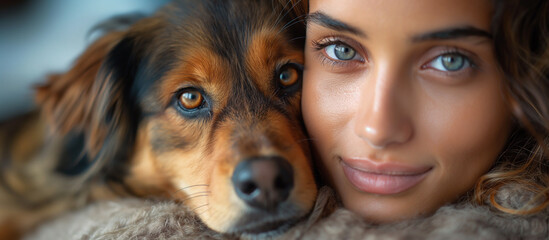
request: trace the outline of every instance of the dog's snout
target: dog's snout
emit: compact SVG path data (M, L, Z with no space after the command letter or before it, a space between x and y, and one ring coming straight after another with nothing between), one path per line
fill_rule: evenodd
M249 205L258 208L266 210L274 210L278 205L286 200L294 186L293 169L291 165L284 158L278 157L261 157L248 159L241 162L236 166L232 176L232 180L235 191L240 198Z

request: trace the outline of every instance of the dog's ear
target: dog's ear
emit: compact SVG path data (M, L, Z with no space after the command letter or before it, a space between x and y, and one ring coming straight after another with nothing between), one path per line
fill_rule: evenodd
M36 98L50 126L54 126L55 135L64 135L75 133L84 135L85 148L84 152L90 161L98 159L123 157L119 150L131 151L140 113L135 100L130 91L143 57L147 42L138 33L122 32L114 32L103 36L94 43L79 57L74 65L66 74L52 75L45 84L37 87Z
M94 83L91 89L92 96L87 104L87 117L88 121L84 127L87 138L87 150L93 154L97 154L101 150L105 154L122 154L116 149L126 149L130 152L137 129L137 125L141 115L138 105L137 96L132 93L132 86L134 85L138 70L141 66L144 52L146 45L138 36L134 36L126 35L117 43L107 55L104 60ZM120 156L112 156L115 157L126 157Z
M85 52L79 57L71 69L67 72L63 74L57 74L49 76L47 82L36 87L36 100L48 121L50 126L53 126L55 132L63 135L73 130L80 129L89 122L88 115L90 98L96 96L91 90L95 82L100 68L109 51L123 38L123 32L116 32L104 36L89 46Z

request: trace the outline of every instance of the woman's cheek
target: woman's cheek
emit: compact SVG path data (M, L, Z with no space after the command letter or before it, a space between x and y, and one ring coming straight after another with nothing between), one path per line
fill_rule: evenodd
M346 79L338 75L323 71L321 69L309 68L305 73L304 77L303 98L303 112L307 128L312 135L317 139L334 138L337 133L342 131L348 121L359 104L356 100L356 90L354 91L345 85Z

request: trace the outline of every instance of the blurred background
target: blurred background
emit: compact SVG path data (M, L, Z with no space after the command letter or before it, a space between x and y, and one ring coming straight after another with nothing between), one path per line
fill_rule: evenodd
M11 116L28 111L34 107L32 86L36 83L44 81L46 74L66 71L75 59L91 41L86 35L96 24L113 16L128 13L140 13L149 14L169 1L166 0L0 0L0 121Z

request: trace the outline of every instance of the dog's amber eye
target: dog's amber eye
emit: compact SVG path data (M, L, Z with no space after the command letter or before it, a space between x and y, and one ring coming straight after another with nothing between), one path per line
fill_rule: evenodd
M199 107L203 104L204 98L203 100L203 95L198 91L193 89L189 89L181 93L179 100L182 106L187 109L195 109Z
M289 66L285 66L280 72L278 78L279 76L279 80L282 85L282 86L287 87L292 85L296 83L299 79L299 72L294 68Z

